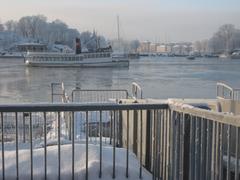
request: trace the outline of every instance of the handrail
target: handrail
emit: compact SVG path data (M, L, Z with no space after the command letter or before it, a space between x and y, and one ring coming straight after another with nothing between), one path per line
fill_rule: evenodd
M216 89L217 98L220 99L226 99L226 94L225 96L226 90L228 94L230 99L233 99L233 93L234 95L233 91L234 92L233 88L225 83L221 82L217 82Z
M166 109L168 108L168 104L126 104L106 103L69 103L65 104L61 103L33 103L31 104L11 104L1 105L0 103L0 112L51 112L82 111L96 111L101 110L101 111L122 110L135 110L139 109L143 110L152 109L150 110L159 109Z
M220 99L224 99L228 98L225 93L227 93L229 95L229 99L234 100L239 100L240 96L240 88L233 88L229 85L223 82L217 82L216 89L217 98Z
M85 111L99 111L99 110L103 111L126 110L144 110L165 109L169 109L171 110L193 115L212 120L218 122L228 124L235 126L240 127L240 116L235 116L230 114L226 114L218 112L210 111L198 108L190 107L182 105L177 105L173 103L151 104L127 104L105 103L69 103L65 104L61 103L46 103L38 104L32 103L34 104L14 104L0 105L0 112L50 112Z
M124 92L125 94L125 96L123 97L121 97L127 99L129 97L128 92L126 89L83 89L76 87L78 88L73 89L71 93L72 102L74 102L74 96L75 92L93 92L97 93L100 92L98 93L103 92ZM110 97L113 98L117 98L115 97Z
M143 97L143 94L141 86L135 82L133 82L132 85L132 94L133 98L137 99L140 92L140 99L144 98Z

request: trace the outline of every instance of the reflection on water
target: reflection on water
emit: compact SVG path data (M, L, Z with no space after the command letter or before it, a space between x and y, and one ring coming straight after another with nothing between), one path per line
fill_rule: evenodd
M17 59L0 59L0 103L19 102L43 102L50 101L50 84L53 82L65 82L65 84L77 85L81 88L88 88L95 89L100 88L104 89L117 88L126 89L130 90L130 86L131 82L135 81L142 85L144 97L157 98L171 98L175 97L182 98L215 98L215 86L217 81L225 81L240 87L240 60L232 60L208 59L200 58L193 61L186 60L185 58L180 58L146 57L139 60L131 60L129 68L50 68L24 67L23 60Z

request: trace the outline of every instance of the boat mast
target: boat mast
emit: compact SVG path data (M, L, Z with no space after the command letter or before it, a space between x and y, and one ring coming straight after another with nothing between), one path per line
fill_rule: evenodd
M117 28L118 38L118 42L120 42L120 38L119 25L119 16L117 14Z

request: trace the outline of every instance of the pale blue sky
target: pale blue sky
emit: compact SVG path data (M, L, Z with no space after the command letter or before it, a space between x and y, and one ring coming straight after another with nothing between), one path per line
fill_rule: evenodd
M48 20L60 19L66 22L71 27L79 29L80 31L87 30L91 30L95 29L99 32L110 38L116 37L116 15L120 15L121 31L121 36L126 39L135 39L157 41L194 41L208 38L217 30L220 25L227 23L231 23L240 29L240 9L240 0L0 0L0 18L2 22L12 19L16 20L23 16L28 15L42 14L48 17Z

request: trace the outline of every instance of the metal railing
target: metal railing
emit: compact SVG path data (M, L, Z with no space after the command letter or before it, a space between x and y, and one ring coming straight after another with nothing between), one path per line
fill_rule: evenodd
M133 82L132 85L132 95L134 99L138 99L138 98L142 99L143 97L143 92L141 86L135 82Z
M172 103L168 104L109 104L105 103L91 104L83 104L69 103L67 104L34 104L12 105L0 105L0 117L1 127L5 127L5 125L8 121L9 114L13 115L15 124L15 139L9 144L5 135L7 132L5 128L1 128L1 167L0 171L2 179L15 178L19 179L26 173L29 179L33 179L36 177L48 179L50 166L47 155L52 153L52 148L56 148L56 170L58 179L83 178L88 179L89 173L91 146L89 130L91 125L90 121L92 113L98 117L96 121L98 131L94 136L98 137L97 151L98 155L98 168L92 171L98 172L98 178L104 178L106 176L104 168L105 160L103 158L104 142L104 138L108 138L108 144L111 144L111 154L107 154L112 157L111 169L112 179L122 175L116 172L119 167L116 157L119 152L118 147L125 147L125 171L123 176L127 178L134 175L131 170L130 161L130 152L135 153L139 161L139 170L138 174L139 178L146 178L144 173L143 166L152 173L152 179L166 179L173 180L182 179L211 180L216 179L239 180L239 174L240 150L239 143L240 116L229 115ZM29 129L28 127L29 137L24 144L20 135L22 130L19 125L23 119L19 118L25 112L29 113ZM42 147L43 151L41 155L43 162L42 170L35 166L37 153L36 147L38 140L43 140ZM40 115L41 126L43 130L41 135L34 137L36 133L34 126L36 114ZM61 171L66 165L64 159L70 153L71 163L69 177ZM84 121L85 127L81 130L85 135L78 139L76 134L78 121ZM80 159L78 150L80 142L84 144L84 153L85 158ZM49 136L51 132L56 140L56 146L48 147L50 141ZM66 154L63 138L69 139L68 136L71 136L70 141L65 142L70 144L69 152ZM110 131L109 135L104 135L103 122L111 122L106 126ZM22 172L21 166L29 161L29 172ZM71 131L64 133L65 125L65 121L70 121ZM24 149L29 155L29 160L23 161L22 153ZM84 162L84 171L79 170L79 165L76 161ZM15 156L10 159L6 159L7 155L9 151L14 152ZM47 122L51 122L54 119L52 126L48 128ZM7 164L9 160L15 160L12 165ZM80 118L77 116L80 112L83 116ZM107 112L107 116L102 115ZM67 113L69 116L65 117Z
M84 89L76 88L72 90L71 95L71 101L73 102L90 103L94 103L99 102L97 103L109 102L111 99L116 101L117 102L121 99L128 99L129 95L128 96L128 91L124 89Z
M218 82L216 88L216 92L218 100L219 99L225 99L236 100L240 100L240 88L233 88L225 83L221 82Z

